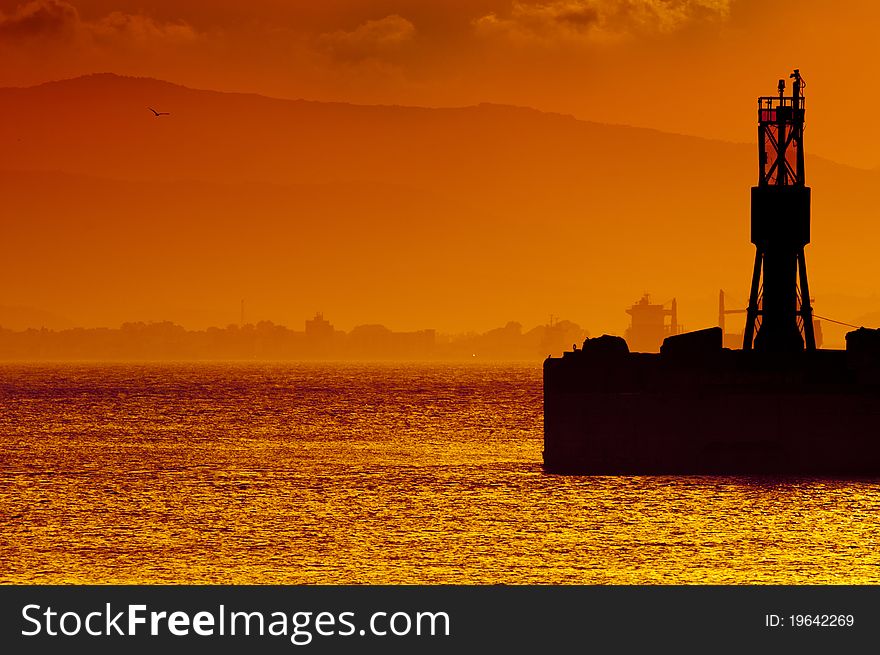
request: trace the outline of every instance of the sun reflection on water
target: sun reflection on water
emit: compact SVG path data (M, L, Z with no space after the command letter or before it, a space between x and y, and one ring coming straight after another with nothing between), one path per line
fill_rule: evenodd
M0 367L0 577L3 583L678 583L878 583L880 484L876 481L747 478L573 477L546 475L541 470L542 411L540 367L524 365L356 365L159 364L153 365L9 365Z

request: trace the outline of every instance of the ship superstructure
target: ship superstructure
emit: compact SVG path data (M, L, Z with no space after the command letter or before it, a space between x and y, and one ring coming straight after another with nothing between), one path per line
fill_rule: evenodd
M677 300L673 298L668 309L664 304L652 303L650 295L645 293L639 302L633 304L627 311L631 318L631 324L625 333L625 339L632 349L644 352L658 352L665 338L681 333L681 327L678 322L677 313Z

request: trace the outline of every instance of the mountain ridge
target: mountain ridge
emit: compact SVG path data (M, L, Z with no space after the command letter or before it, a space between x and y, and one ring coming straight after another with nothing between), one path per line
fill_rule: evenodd
M512 315L537 324L551 313L564 316L597 333L624 329L624 309L645 291L678 298L682 320L691 328L715 324L717 289L724 286L735 299L745 294L753 256L748 233L748 197L756 175L754 146L627 126L611 126L533 109L487 103L461 108L420 108L319 102L194 89L159 80L104 74L0 92L6 119L0 126L0 191L5 199L10 255L0 266L10 283L4 304L41 306L84 324L115 324L149 314L187 324L189 307L206 321L224 324L234 317L222 313L244 296L265 307L265 315L290 324L322 307L341 324L373 321L454 331L476 324L498 324ZM852 286L854 294L869 295L874 291L871 244L875 221L870 209L879 174L808 155L808 180L814 187L814 245L808 249L812 287L817 296ZM156 119L149 106L172 113Z
M21 90L49 88L94 80L135 82L153 84L170 88L198 93L237 96L271 102L308 104L317 106L388 109L439 111L458 111L484 108L526 112L532 114L569 120L589 125L615 129L632 130L697 140L712 143L751 147L750 143L666 130L652 126L602 122L579 117L570 113L542 109L526 105L520 105L487 101L463 105L435 106L377 103L370 104L302 98L290 98L268 95L260 93L195 87L154 77L125 75L111 72L100 72L53 80L49 80L33 85L17 87L0 87L0 93L11 90ZM860 171L880 172L880 167L861 167L821 155L807 153L809 157Z

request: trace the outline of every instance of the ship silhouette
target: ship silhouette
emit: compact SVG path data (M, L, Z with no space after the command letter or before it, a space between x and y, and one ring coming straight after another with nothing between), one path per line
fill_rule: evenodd
M633 352L624 338L606 335L585 341L583 347L544 361L544 467L548 472L600 475L631 474L774 474L830 476L872 476L880 474L880 331L860 328L846 335L846 350L819 350L806 266L805 247L810 241L811 188L806 185L803 142L805 107L803 76L794 70L791 95L785 95L786 80L779 80L777 96L758 97L758 183L751 191L751 240L755 247L755 257L740 349L729 348L731 336L721 326L685 333L663 323L663 309L645 300L636 312L651 312L655 332L669 331L657 352ZM720 323L727 312L720 296Z

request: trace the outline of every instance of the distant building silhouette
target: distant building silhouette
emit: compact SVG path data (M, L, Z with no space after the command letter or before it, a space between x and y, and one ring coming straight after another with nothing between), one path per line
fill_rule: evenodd
M383 325L370 324L356 326L348 335L347 351L349 355L355 357L389 359L408 359L429 358L435 354L436 334L434 330L424 330L412 332L394 332Z
M322 312L317 312L312 320L305 320L305 333L307 338L315 340L328 340L332 338L334 334L334 329L331 323L324 318Z
M547 325L536 327L525 336L540 339L538 347L529 345L532 351L549 355L566 351L570 344L582 342L590 334L578 325L570 321L564 320L553 321L551 318L551 323ZM526 352L525 356L530 356L533 352Z
M305 322L305 331L295 331L267 320L243 325L230 324L224 328L210 327L203 330L189 330L170 322L129 322L117 329L99 328L78 328L56 331L46 329L15 331L0 327L0 360L176 360L285 360L289 361L384 360L410 361L455 360L479 358L487 360L535 360L553 352L563 352L569 343L582 341L587 333L574 322L561 321L524 332L520 323L510 322L503 327L480 334L439 335L433 328L399 333L379 324L358 325L348 333L337 329L319 313Z
M631 317L631 324L625 333L625 339L631 351L640 352L659 352L660 347L666 337L679 334L682 330L677 319L677 303L674 298L671 302L671 309L666 309L664 305L651 303L650 295L645 294L640 301L626 311ZM666 317L670 317L670 323L666 322Z

